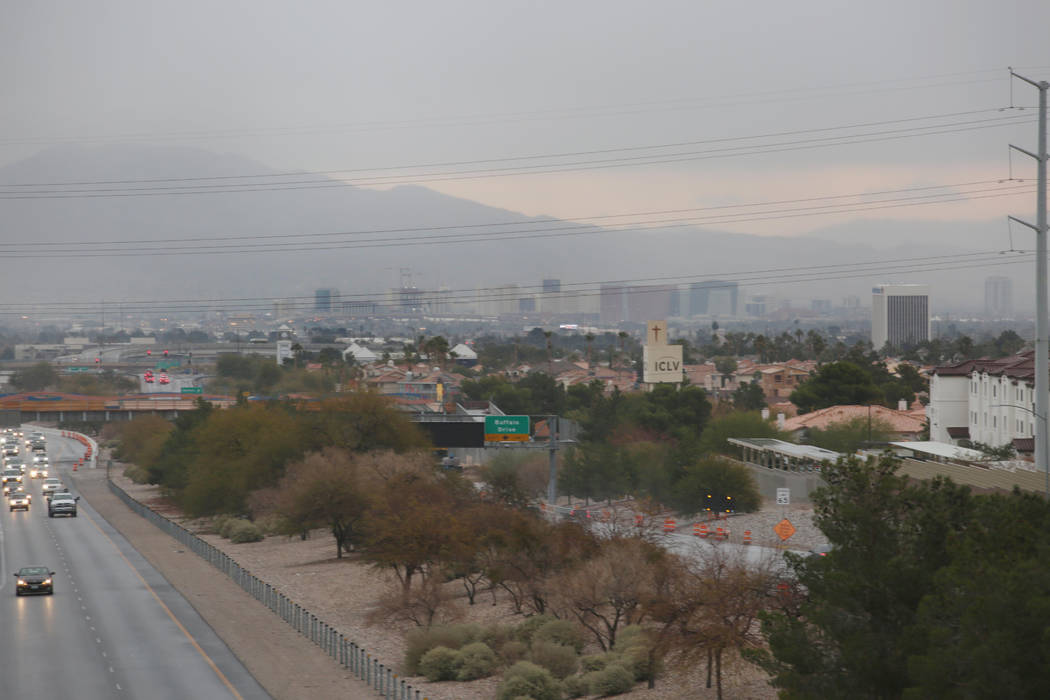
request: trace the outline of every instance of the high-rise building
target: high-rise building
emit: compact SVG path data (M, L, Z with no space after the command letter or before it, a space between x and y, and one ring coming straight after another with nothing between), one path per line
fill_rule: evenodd
M1012 299L1012 279L1004 276L990 276L985 279L985 314L991 318L1006 318L1012 316L1013 312Z
M896 349L930 340L929 286L924 284L883 284L872 288L872 341L874 348L878 350L888 343Z
M702 282L692 283L689 290L689 315L694 316L713 315L736 316L739 310L738 304L739 290L738 283L733 281L726 281L710 280Z
M329 313L332 309L332 298L337 295L336 290L328 288L315 289L314 312Z
M549 278L542 281L542 289L543 293L557 293L561 292L561 280L556 278Z

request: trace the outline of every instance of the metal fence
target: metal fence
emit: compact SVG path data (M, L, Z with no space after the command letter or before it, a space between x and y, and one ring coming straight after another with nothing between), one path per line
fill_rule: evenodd
M111 491L133 510L151 522L218 569L297 631L321 648L325 653L377 692L380 697L395 700L427 700L420 692L395 674L391 668L381 663L361 645L351 641L333 627L239 565L234 559L181 526L134 499L110 480L108 484Z

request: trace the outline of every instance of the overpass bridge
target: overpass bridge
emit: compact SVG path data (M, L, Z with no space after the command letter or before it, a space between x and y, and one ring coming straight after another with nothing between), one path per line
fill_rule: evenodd
M47 392L26 392L0 395L0 411L20 412L22 422L107 421L129 420L138 415L157 415L173 419L179 412L195 410L197 399L203 399L220 408L228 407L236 402L233 397L218 395L163 393L137 394L118 396L96 396Z

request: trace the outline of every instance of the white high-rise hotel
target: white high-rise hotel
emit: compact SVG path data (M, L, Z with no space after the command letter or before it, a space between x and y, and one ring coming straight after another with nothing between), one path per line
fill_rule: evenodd
M924 284L883 284L872 288L872 345L878 351L887 343L898 348L907 345L913 345L930 339L929 286Z

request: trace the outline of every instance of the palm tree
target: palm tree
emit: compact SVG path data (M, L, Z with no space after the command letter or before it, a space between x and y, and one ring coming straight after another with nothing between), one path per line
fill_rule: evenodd
M548 374L553 377L553 363L552 340L553 331L544 331L543 333L546 340L546 345L548 357Z
M588 370L593 373L592 356L592 352L593 342L595 339L595 335L589 332L585 335L585 339L587 344L587 356Z

